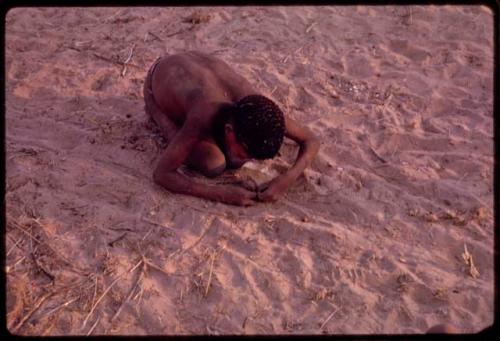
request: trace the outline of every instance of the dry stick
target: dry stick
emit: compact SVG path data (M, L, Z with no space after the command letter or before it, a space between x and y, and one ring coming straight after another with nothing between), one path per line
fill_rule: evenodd
M216 252L214 251L212 255L212 259L210 269L209 276L205 292L205 298L208 294L208 292L211 282L212 275L213 269L213 268L215 257Z
M168 276L179 276L179 274L168 273L168 272L163 269L159 266L153 263L147 258L143 255L141 254L142 259L144 263L154 269L163 273ZM167 259L171 256L181 250L179 249L175 251L168 256ZM188 275L186 274L180 274L183 275Z
M462 177L458 180L458 183L462 182L462 181L468 174L468 172L465 172Z
M94 324L90 329L86 335L88 336L93 332L97 325L100 320L100 319L99 315L98 318L97 318L95 323Z
M141 217L141 220L148 223L158 226L162 227L176 231L177 230L173 228L162 224L149 219L144 217Z
M277 90L278 86L275 86L271 92L270 95L271 97L273 93Z
M83 272L85 271L75 266L73 262L69 260L53 248L47 243L40 241L37 240L38 242L43 244L47 246L53 252L62 260L73 267L81 272ZM32 218L32 220L45 230L47 229L39 220L39 218L35 219Z
M151 262L144 257L143 259L144 263L150 266L156 270L157 270L165 274L166 275L170 276L171 274L165 271L165 270Z
M305 45L302 45L301 47L296 50L292 53L287 55L283 60L282 63L286 63L288 59L292 54L296 54L296 53L300 52Z
M113 316L110 321L113 322L117 317L120 313L126 302L130 300L137 287L139 286L140 281L141 281L144 274L145 264L147 264L143 262L143 266L139 274L135 284L130 291L126 298L122 303L119 308Z
M18 245L23 238L23 235L18 241L14 242L14 244L8 252L7 251L6 257L10 256L9 255L13 250L17 245L18 247Z
M326 324L334 315L338 310L338 308L334 310L327 318L322 324L320 327L320 329L324 329L323 328Z
M11 331L13 334L17 332L24 324L34 313L41 305L44 301L52 295L52 293L47 293L38 301L30 312L21 319L21 320Z
M152 32L150 31L146 32L148 33L158 40L162 42L163 42L163 39L162 39L158 36Z
M94 293L92 300L92 303L91 308L94 305L96 296L97 295L98 281L98 276L95 276Z
M12 266L12 268L14 268L21 262L25 259L26 259L26 256L22 256L20 259L15 262ZM6 271L8 274L10 271L10 266L5 267L7 268Z
M141 286L140 289L135 295L132 299L132 300L136 300L141 293L142 293L143 289Z
M464 252L462 255L463 258L466 263L469 267L469 274L472 276L470 277L476 278L480 276L479 272L475 266L473 262L472 256L468 251L466 244L464 242Z
M106 21L111 19L117 16L117 14L122 10L117 10L115 13L108 17L103 20Z
M305 32L306 34L309 33L309 32L316 23L317 22L313 22L306 30Z
M94 52L93 54L95 57L108 62L120 65L124 66L123 65L124 63L120 61L114 60L110 58L105 57ZM132 63L129 63L126 65L131 66L140 69L141 69L141 67L137 65Z
M13 226L18 229L20 230L30 237L30 241L32 242L33 240L38 243L41 244L45 245L56 255L67 264L74 266L72 262L68 260L58 252L54 249L47 243L40 240L34 236L28 231L21 227L17 222L13 221ZM33 219L33 221L37 222L40 226L45 227L39 223L37 220ZM83 270L79 269L77 270L81 271Z
M182 29L180 30L170 34L166 35L166 37L171 37L175 35L179 34L185 31L186 31L186 29Z
M34 263L37 268L48 277L49 277L50 280L53 281L55 280L55 276L52 274L41 265L36 258L34 252L31 252L31 256Z
M48 312L41 316L40 319L41 319L50 315L54 313L64 307L78 300L78 298L74 298L52 309Z
M108 243L108 246L113 247L114 244L121 240L126 236L127 232L126 232L121 235L121 236L114 240Z
M192 30L194 28L196 24L192 24L189 28L182 29L173 33L166 35L166 37L171 37L178 34L183 33L183 32Z
M82 325L82 329L86 324L87 323L89 318L94 311L97 306L109 291L118 281L124 274L129 273L136 269L143 261L142 258L131 270L123 272L123 273L118 276L117 277L108 287L94 304L91 310L85 319Z
M369 147L369 149L374 156L379 160L384 163L387 163L387 161L383 158L371 147Z
M153 230L154 229L151 229L148 231L147 232L143 237L141 240L142 241L144 241Z
M126 72L127 67L127 63L131 60L133 53L133 51L135 47L135 43L134 43L131 48L129 55L127 58L123 63L123 69L121 74L123 78L124 77Z
M30 239L30 251L33 252L33 239ZM34 227L30 226L30 230L28 231L31 237L32 235L33 237L33 228Z
M119 228L107 227L107 229L115 231L123 231L136 232L135 230L128 228Z

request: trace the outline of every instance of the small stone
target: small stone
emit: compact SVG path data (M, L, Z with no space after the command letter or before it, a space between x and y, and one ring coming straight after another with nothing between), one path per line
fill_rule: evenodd
M466 220L462 217L456 217L453 222L454 225L458 226L462 226L466 224Z
M427 222L435 222L439 220L439 219L436 214L435 214L431 212L429 212L429 213L424 216L426 217L424 217Z
M485 208L484 207L480 207L476 209L475 215L478 220L482 220L486 219L487 216L487 212Z

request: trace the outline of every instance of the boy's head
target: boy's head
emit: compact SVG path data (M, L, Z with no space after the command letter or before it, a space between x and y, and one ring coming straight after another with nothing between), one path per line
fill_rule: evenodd
M229 108L230 114L224 125L224 152L230 167L234 168L239 167L244 163L250 159L268 159L274 157L278 152L284 139L285 127L285 120L283 112L280 109L272 100L260 95L251 95L243 98Z

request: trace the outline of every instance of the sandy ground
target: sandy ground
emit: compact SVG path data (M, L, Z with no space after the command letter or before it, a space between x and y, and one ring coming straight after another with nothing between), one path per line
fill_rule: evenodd
M109 334L221 334L422 333L436 323L452 323L463 333L477 332L493 323L493 20L491 11L482 6L362 7L75 8L15 9L6 17L6 218L7 321L10 332L26 335ZM168 192L153 184L151 173L164 143L155 127L146 122L141 90L147 69L159 55L197 49L221 57L245 76L264 94L274 99L286 113L311 128L323 140L320 152L312 166L278 203L240 208ZM292 164L297 151L292 141L285 142L277 159L254 164L211 181L185 170L198 180L219 183L245 178L266 179Z

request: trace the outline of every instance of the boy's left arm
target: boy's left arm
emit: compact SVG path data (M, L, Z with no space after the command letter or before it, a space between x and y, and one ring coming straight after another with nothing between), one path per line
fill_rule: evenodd
M293 166L285 172L268 183L259 188L258 198L260 201L269 202L276 201L302 173L305 168L309 166L317 154L319 149L320 143L318 138L306 127L302 126L292 119L285 117L285 136L295 141L299 146L299 152L296 160Z

